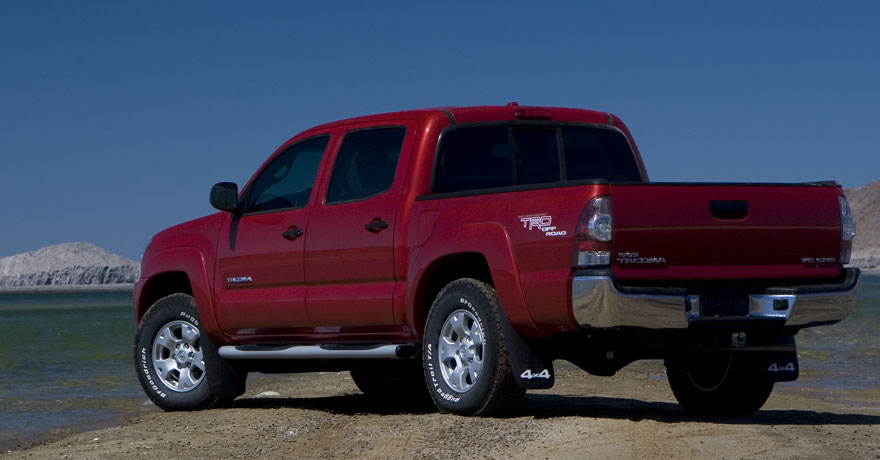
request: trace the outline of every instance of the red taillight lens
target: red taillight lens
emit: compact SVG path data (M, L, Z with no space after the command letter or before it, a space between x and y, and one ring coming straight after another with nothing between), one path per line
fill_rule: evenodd
M584 207L579 220L575 234L572 261L572 265L576 267L585 267L606 266L610 265L611 243L613 232L613 221L611 209L611 196L596 196Z
M852 248L852 242L856 232L854 219L847 199L840 195L838 198L841 222L841 248L839 260L840 264L846 264L850 263Z

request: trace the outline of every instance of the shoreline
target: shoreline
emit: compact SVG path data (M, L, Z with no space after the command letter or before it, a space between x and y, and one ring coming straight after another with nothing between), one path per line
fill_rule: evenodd
M154 406L140 406L107 428L77 432L77 427L45 434L43 440L25 449L4 453L7 458L134 458L177 456L196 458L322 458L398 459L454 457L461 445L444 441L465 437L477 457L502 459L535 458L641 458L662 460L704 458L824 458L875 458L880 452L880 387L859 390L831 389L811 384L810 374L805 374L799 384L779 384L764 409L748 417L712 418L689 415L676 405L660 361L636 362L612 377L595 377L560 362L554 389L529 392L522 406L508 416L491 418L463 417L374 402L360 393L346 372L257 376L248 379L248 391L229 408L195 412L163 412ZM166 435L186 431L186 440Z
M35 294L67 294L90 293L119 292L133 292L134 288L134 283L121 283L119 284L70 285L27 286L0 286L0 295L13 295L20 294L24 295ZM859 268L863 276L880 276L880 267L865 268L855 267L851 268Z
M81 285L60 285L38 286L0 286L0 295L19 294L25 295L34 294L67 294L90 293L119 292L133 292L134 288L134 283L119 283L121 284Z
M154 406L139 392L125 391L112 399L102 391L53 401L64 410L95 412L86 416L79 413L55 426L42 421L29 428L22 419L11 419L0 427L0 455L15 458L143 458L143 454L176 455L182 448L191 458L265 457L329 458L434 458L448 454L413 444L428 441L416 427L437 425L450 427L471 426L472 430L459 436L488 436L489 458L545 458L547 445L572 445L599 458L634 458L641 437L652 441L660 450L646 450L641 457L662 459L681 458L749 458L880 458L880 380L876 380L880 304L872 300L880 280L871 274L862 284L866 296L848 321L832 328L812 328L800 334L802 372L799 381L777 385L764 410L751 416L732 419L713 419L690 416L678 407L669 388L661 361L638 361L611 377L595 377L557 360L557 385L551 390L529 392L524 405L510 416L488 419L456 417L371 402L355 388L348 373L267 375L255 374L248 379L248 392L229 408L195 413L164 413ZM633 436L612 442L627 442L629 455L615 456L598 449L612 441L584 438L583 427L604 426L602 434L626 432ZM124 294L95 294L94 286L79 286L75 294L56 296L75 307L86 298L116 298L111 304L130 307L130 298L119 300ZM749 445L755 437L786 453L778 456L730 451L731 443ZM172 432L193 432L196 440L183 446L156 427L167 425ZM12 295L7 301L38 304L52 298L58 288L50 288L46 298ZM821 431L832 437L826 444L815 441L803 450L790 450ZM845 438L844 428L871 434L878 442L864 444L861 437ZM120 379L137 388L127 355ZM697 433L702 444L693 451L684 432ZM351 447L349 431L340 431L339 425L358 434L361 445ZM382 457L383 443L401 449ZM679 435L668 439L669 427L681 427ZM547 439L519 435L523 433L541 432ZM583 458L556 451L554 458ZM673 448L678 456L652 454ZM508 449L510 443L522 443L523 451ZM296 435L278 436L276 431L285 428ZM576 439L559 439L559 433L571 433ZM764 439L771 428L777 437ZM55 307L25 306L12 309Z
M118 284L69 285L28 286L0 286L0 295L13 295L20 294L24 295L35 294L67 294L90 293L119 292L133 292L134 288L134 283L120 283ZM862 274L866 276L880 276L880 267L865 268L853 267L854 268L859 268Z

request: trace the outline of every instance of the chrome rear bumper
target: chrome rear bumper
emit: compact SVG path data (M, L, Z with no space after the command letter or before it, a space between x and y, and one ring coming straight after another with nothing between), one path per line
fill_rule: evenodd
M621 292L616 286L612 275L576 276L572 280L572 307L574 318L581 326L590 328L637 327L652 329L683 329L695 322L718 320L716 317L701 316L700 296L679 292L670 295L654 293L648 294L633 294ZM725 320L756 320L765 319L783 321L785 326L796 327L835 323L844 319L851 313L857 297L860 278L858 269L849 269L847 281L838 285L828 286L825 291L812 286L771 288L764 293L749 296L748 316L742 317L724 317Z

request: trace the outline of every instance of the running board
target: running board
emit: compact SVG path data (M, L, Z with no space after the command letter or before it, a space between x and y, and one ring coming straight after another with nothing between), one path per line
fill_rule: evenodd
M414 358L419 350L418 344L388 344L384 345L297 345L271 346L248 345L234 346L223 346L218 349L220 357L228 359L291 359L295 360L324 359L405 359Z

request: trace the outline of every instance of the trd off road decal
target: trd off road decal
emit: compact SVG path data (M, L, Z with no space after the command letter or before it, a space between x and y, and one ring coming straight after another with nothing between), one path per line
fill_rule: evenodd
M552 216L543 214L533 214L535 215L517 216L522 224L524 229L531 230L537 229L542 232L548 237L559 236L566 236L566 230L557 230L557 227L552 224Z

